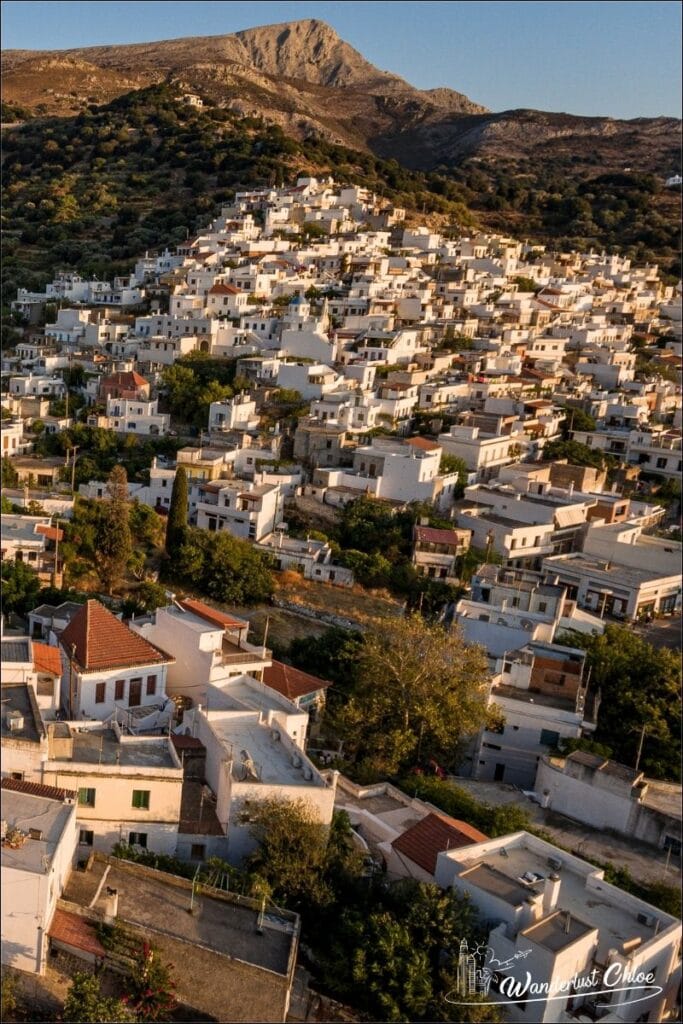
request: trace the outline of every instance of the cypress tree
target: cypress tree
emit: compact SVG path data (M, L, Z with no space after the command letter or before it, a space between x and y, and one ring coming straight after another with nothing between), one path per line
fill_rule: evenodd
M101 581L110 594L124 572L128 561L132 553L132 542L129 521L129 506L126 469L118 464L112 469L107 486L110 500L104 502L96 534L97 551L96 560Z
M187 519L188 515L188 495L187 474L184 466L179 466L176 471L172 491L171 500L167 522L165 546L166 552L169 557L176 555L185 537L188 525Z

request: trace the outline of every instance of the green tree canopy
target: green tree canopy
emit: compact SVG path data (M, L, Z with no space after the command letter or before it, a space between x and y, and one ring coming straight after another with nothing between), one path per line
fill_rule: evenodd
M99 979L93 974L79 972L74 975L68 991L63 1012L63 1020L69 1024L113 1024L117 1022L136 1021L136 1016L121 999L104 996L101 992Z
M4 615L14 612L21 615L25 614L37 605L37 598L41 585L37 574L30 566L23 562L8 559L3 561L0 569L2 581L2 608Z
M490 713L487 708L489 679L487 659L484 649L466 644L457 628L448 633L439 625L430 624L416 614L402 619L383 619L366 635L359 656L359 683L353 688L349 700L334 713L333 725L345 741L345 749L364 776L379 777L396 774L422 760L434 758L452 768L460 759L462 741L489 720Z
M573 645L585 649L593 687L600 690L601 698L594 741L607 745L613 752L614 759L631 767L635 765L642 728L645 732L640 768L653 777L681 781L681 739L680 730L681 670L679 653L665 648L656 648L631 629L609 623L602 635L571 632L565 639Z
M571 440L559 440L548 443L543 450L543 461L557 461L565 458L570 465L593 467L599 470L604 469L611 459L610 457L581 443Z
M249 605L267 600L273 592L273 585L268 558L246 541L235 537L227 532L215 533L188 527L172 561L167 564L166 572L169 577L187 585L219 602L236 605Z

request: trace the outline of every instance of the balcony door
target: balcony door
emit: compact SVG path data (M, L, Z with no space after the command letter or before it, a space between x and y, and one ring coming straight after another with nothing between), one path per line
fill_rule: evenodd
M129 698L128 703L129 707L135 707L141 705L142 685L142 678L130 679L129 690Z

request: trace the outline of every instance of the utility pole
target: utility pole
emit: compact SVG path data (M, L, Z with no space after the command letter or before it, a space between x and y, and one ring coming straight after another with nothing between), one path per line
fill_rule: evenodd
M52 583L53 587L57 588L57 578L59 566L59 537L60 533L59 526L59 522L57 521L55 536L55 556L54 567L52 575ZM52 516L51 519L51 526L55 517Z
M76 454L80 446L74 445L68 450L73 453L72 459L71 474L71 491L73 496L75 489L75 480L76 458L77 458Z
M70 648L69 667L69 718L73 721L74 713L73 677L73 663L76 651L76 644L72 643Z
M647 730L647 726L643 725L641 732L638 749L635 765L635 771L638 771L642 753L645 735Z

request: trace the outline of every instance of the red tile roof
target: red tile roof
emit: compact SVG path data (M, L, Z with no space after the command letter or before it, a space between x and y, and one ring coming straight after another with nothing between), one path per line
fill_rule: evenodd
M32 641L32 649L34 669L36 672L54 675L61 676L62 672L62 666L60 653L58 648L35 641Z
M216 284L209 289L208 294L214 294L231 295L242 294L241 290L231 285L223 284Z
M434 875L438 854L449 849L457 849L475 843L482 842L489 838L468 824L445 815L432 812L404 832L393 841L392 847L430 874Z
M118 371L108 376L103 378L100 386L112 385L144 387L149 387L149 382L135 371Z
M64 536L64 532L58 528L39 524L36 528L36 533L40 534L46 537L46 539L54 541L59 540L63 540Z
M185 609L190 612L195 614L213 624L226 628L246 628L248 624L209 606L202 602L195 599L182 599L179 603Z
M0 787L5 790L24 793L30 795L52 799L62 802L68 799L75 799L76 795L75 791L65 789L26 781L13 779L7 777L0 780Z
M82 950L99 957L106 957L106 951L97 937L95 925L80 915L70 913L58 908L55 911L48 933L51 938L61 942L68 946Z
M440 448L441 446L433 442L421 437L416 437L408 439L407 444L419 449L426 451L431 451Z
M173 662L175 659L151 644L141 636L128 628L99 602L91 599L82 606L60 636L60 643L69 656L74 645L74 661L86 672Z
M289 699L294 700L298 698L328 687L331 683L273 659L272 665L264 670L264 682L270 687Z
M456 546L462 543L462 534L470 531L461 531L431 528L432 527L415 526L416 541L420 542Z

